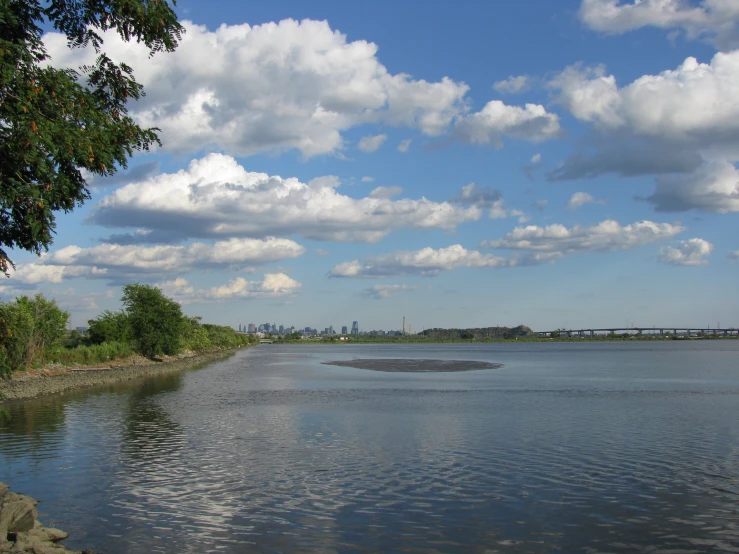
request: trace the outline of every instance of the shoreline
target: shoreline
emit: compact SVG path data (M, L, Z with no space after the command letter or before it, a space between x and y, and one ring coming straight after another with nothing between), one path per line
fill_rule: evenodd
M0 403L6 401L24 400L84 389L115 384L136 379L176 372L221 360L233 355L241 349L221 350L181 357L175 357L159 362L148 360L144 363L114 366L109 368L99 368L100 364L93 366L82 366L65 368L52 376L42 372L28 373L5 380L0 380Z

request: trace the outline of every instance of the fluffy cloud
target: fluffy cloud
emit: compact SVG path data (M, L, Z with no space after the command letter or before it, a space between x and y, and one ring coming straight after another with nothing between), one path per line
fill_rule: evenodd
M220 301L237 299L270 298L293 295L302 285L282 272L273 274L265 274L262 281L249 281L241 277L231 280L227 284L206 289L196 289L183 278L179 278L159 284L164 294L184 304L208 301Z
M568 209L574 210L586 204L590 203L601 204L605 204L607 201L597 199L588 193L584 192L575 192L571 197L567 205Z
M660 261L671 265L682 266L692 266L705 265L709 262L707 259L713 249L713 245L709 242L705 240L697 238L681 241L679 247L663 247L660 252Z
M730 260L737 261L739 261L739 250L734 250L736 251L730 251L728 256Z
M386 134L380 134L378 135L372 135L366 136L361 138L358 145L359 149L364 152L373 152L379 149L384 142L388 139Z
M691 39L705 38L724 49L739 47L739 4L734 0L701 0L697 6L683 0L635 0L631 2L619 0L583 0L580 9L580 16L583 22L594 30L610 33L621 33L648 26L666 29L680 29Z
M382 186L374 189L370 192L369 197L377 199L389 199L394 197L398 195L402 192L402 188L398 186L394 186L386 187Z
M524 263L535 263L554 260L570 254L589 252L599 252L625 250L674 236L684 230L680 225L643 221L624 226L613 220L606 220L592 227L575 226L569 229L560 223L544 227L532 225L516 228L501 239L482 242L481 247L531 252L535 256Z
M460 141L473 144L492 144L497 147L501 147L504 134L514 138L538 142L555 138L561 135L561 129L558 116L547 112L543 106L534 104L526 104L524 108L507 105L498 100L492 100L480 111L458 119L455 128L455 136Z
M662 176L657 179L655 192L645 199L654 204L656 211L673 212L695 209L706 212L726 213L731 212L739 212L739 172L732 163L718 161L706 164L693 174L677 176Z
M668 70L656 75L645 75L620 89L613 75L606 75L604 67L586 68L579 66L570 66L550 82L549 86L558 92L557 98L576 118L593 123L602 130L626 129L638 136L667 138L672 140L691 141L703 146L732 142L739 137L739 79L735 78L739 71L739 51L715 54L710 64L700 63L694 58L688 58L674 70Z
M183 21L186 31L175 53L150 56L144 44L122 41L114 31L104 33L106 51L115 61L124 61L132 67L138 80L145 86L147 96L132 107L134 115L143 125L160 127L164 148L177 152L189 152L214 146L237 155L247 155L266 150L298 148L306 157L334 152L343 147L342 131L367 123L383 123L414 128L429 136L437 136L445 132L455 118L467 111L466 102L467 85L445 78L435 82L416 80L405 74L392 74L377 60L377 45L362 40L348 42L346 36L331 28L326 21L284 21L255 26L223 24L214 32L188 21ZM44 35L44 42L56 66L74 68L93 62L95 55L92 48L68 50L65 36L54 32Z
M492 255L468 250L457 244L449 247L437 249L427 248L417 251L403 251L370 258L363 260L356 260L340 264L332 268L329 275L333 277L382 277L404 275L414 275L435 276L440 272L466 267L504 267L511 264L508 260Z
M196 243L185 246L160 245L147 247L132 245L104 244L88 248L68 246L42 257L39 263L20 266L12 275L12 279L21 283L34 284L45 282L58 283L67 278L80 277L115 280L163 276L175 272L235 267L240 268L254 267L267 263L295 258L303 254L305 249L291 239L269 238L264 240L235 238L210 244Z
M528 91L532 85L532 78L526 75L522 75L518 76L511 76L507 79L495 82L493 88L500 93L511 94L516 94Z
M396 228L452 230L462 222L479 220L483 212L478 206L463 206L448 202L435 202L425 199L353 198L337 193L338 179L331 177L318 178L306 184L295 179L248 172L231 157L220 154L212 154L192 162L187 169L171 174L165 174L120 188L100 202L89 219L93 222L107 227L142 228L186 237L273 236L296 234L319 240L376 242Z
M386 299L392 295L418 290L420 287L416 285L401 285L395 284L393 285L376 285L362 291L361 296L377 300Z

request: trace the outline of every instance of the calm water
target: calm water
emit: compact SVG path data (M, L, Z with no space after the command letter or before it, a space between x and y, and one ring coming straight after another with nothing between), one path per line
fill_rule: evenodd
M739 552L739 340L648 344L526 344L402 346L260 346L203 369L143 382L12 405L12 422L0 427L0 480L40 500L40 519L71 532L67 546L111 553L162 552L345 552L364 551L439 552ZM396 374L325 365L323 361L373 357L481 360L506 364L502 368L462 373Z

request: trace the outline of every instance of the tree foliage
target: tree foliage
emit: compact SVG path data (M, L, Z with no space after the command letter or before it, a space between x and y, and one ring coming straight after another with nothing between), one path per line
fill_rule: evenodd
M122 311L113 312L106 310L94 320L88 320L87 340L92 344L101 344L105 342L121 342L123 343L131 341L131 331L128 318L126 313Z
M165 296L157 287L138 283L124 286L122 299L130 330L137 351L143 355L151 357L176 354L182 349L182 335L184 320L180 305L173 300Z
M6 248L24 249L39 254L50 246L55 227L55 211L70 212L90 197L82 170L98 176L110 175L127 166L127 160L135 151L146 150L159 141L155 129L141 129L128 114L126 104L143 96L143 87L135 81L131 68L110 59L102 49L104 31L115 28L124 40L142 42L154 53L175 50L183 30L167 0L0 0L0 271L6 272L11 264ZM98 55L94 65L80 67L78 71L51 67L42 39L44 25L67 35L69 48L92 46Z
M46 352L65 336L65 327L70 314L59 309L54 300L48 300L39 294L32 299L22 295L11 303L0 304L0 376L8 376L11 371L28 368L32 362L43 362Z

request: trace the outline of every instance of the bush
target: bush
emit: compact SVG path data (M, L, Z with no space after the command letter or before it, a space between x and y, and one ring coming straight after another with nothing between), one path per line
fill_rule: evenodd
M124 311L112 312L105 310L98 318L88 321L88 341L93 344L101 344L105 342L127 342L131 341L131 330L128 316Z
M70 314L59 309L54 300L48 300L39 293L32 300L23 295L11 303L0 304L0 345L2 352L0 359L0 374L5 377L12 371L28 368L33 363L43 363L48 351L65 336L65 327Z

